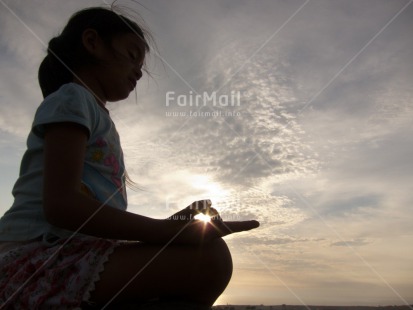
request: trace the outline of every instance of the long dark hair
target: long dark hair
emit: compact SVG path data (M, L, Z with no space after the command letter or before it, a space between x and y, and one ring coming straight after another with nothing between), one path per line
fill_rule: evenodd
M82 43L82 33L87 29L94 29L104 41L105 43L110 44L112 38L117 35L128 33L134 33L140 37L145 45L145 52L149 52L150 48L146 38L150 36L149 32L130 19L111 10L101 7L94 7L81 10L73 15L59 36L52 38L49 42L47 53L39 68L38 77L41 90L44 97L58 90L62 85L73 81L74 76L73 74L74 70L88 64L92 64L97 61L87 52Z

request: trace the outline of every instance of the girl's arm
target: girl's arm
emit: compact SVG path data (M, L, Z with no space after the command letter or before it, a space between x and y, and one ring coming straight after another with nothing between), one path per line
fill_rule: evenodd
M83 127L74 123L57 123L47 126L45 135L44 156L44 179L43 206L46 219L53 225L65 229L103 238L126 240L134 240L152 243L165 243L171 240L188 222L169 220L160 220L147 217L110 207L82 193L81 188L81 179L84 162L88 131ZM194 244L220 237L233 233L252 229L258 227L259 223L255 221L233 222L218 222L214 225L206 225L200 221L193 221L179 235L174 242L189 244Z
M52 225L73 231L77 231L80 227L79 232L103 238L127 240L137 240L151 242L161 242L168 237L168 231L161 231L161 221L121 210L104 205L81 192L81 179L84 162L87 139L87 130L83 127L74 123L55 123L47 126L45 136L44 161L43 207L46 218Z

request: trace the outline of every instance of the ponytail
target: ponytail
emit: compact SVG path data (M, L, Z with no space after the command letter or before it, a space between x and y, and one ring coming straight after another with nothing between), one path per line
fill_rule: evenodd
M38 75L39 82L43 97L47 97L50 94L56 91L63 85L72 81L73 81L72 65L67 57L65 57L64 49L58 43L60 37L56 37L49 42L48 53L47 55L41 63L39 68Z
M74 77L74 73L73 70L80 66L93 61L92 57L86 52L81 43L81 33L72 31L68 33L64 31L61 35L50 40L47 51L48 53L40 65L38 73L38 78L43 97L45 97L59 89L63 85L72 82Z

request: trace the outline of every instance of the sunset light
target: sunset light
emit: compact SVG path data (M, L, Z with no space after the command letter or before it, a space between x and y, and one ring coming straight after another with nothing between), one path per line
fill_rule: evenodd
M205 223L207 223L211 221L211 217L209 215L201 213L198 214L193 217L198 220L203 221Z

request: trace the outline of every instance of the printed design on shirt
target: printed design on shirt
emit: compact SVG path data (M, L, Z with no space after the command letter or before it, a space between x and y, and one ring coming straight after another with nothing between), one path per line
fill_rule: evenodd
M93 151L91 156L93 157L90 159L94 162L101 162L103 160L104 156L104 152L101 150L96 150L94 151Z
M96 197L94 193L93 193L89 187L82 182L81 185L81 192L87 196L92 198L96 199Z
M123 172L121 171L121 167L119 159L115 156L117 148L120 157L122 154L119 146L117 147L112 143L107 141L102 137L98 137L91 147L90 152L90 161L101 164L110 168L111 170L111 179L114 184L123 195L125 195L124 191ZM111 141L116 139L107 139Z
M108 166L112 167L112 180L120 191L121 187L122 189L122 184L121 180L118 176L120 168L119 163L114 155L113 154L108 156L104 159L104 163L107 167Z
M105 154L102 149L103 148L107 146L107 144L105 140L103 138L99 137L96 141L94 145L97 147L93 149L91 153L91 159L94 163L95 162L101 163L104 158Z

